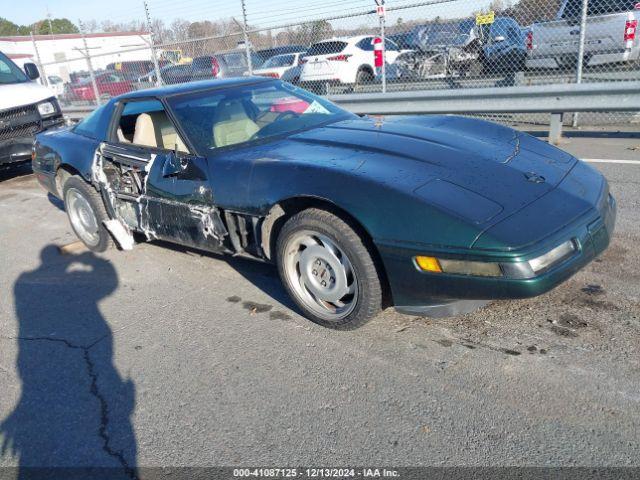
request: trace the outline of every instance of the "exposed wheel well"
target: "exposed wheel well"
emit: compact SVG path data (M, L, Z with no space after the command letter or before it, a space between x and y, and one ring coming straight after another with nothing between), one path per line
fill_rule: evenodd
M288 219L300 212L309 208L318 208L329 212L339 217L355 230L363 240L364 244L370 251L377 269L381 276L380 280L383 290L383 307L391 306L392 302L391 291L383 262L371 236L358 220L345 210L327 200L315 197L295 197L280 202L273 207L265 219L263 230L262 247L265 254L269 260L274 260L276 242L281 229Z
M70 177L76 175L81 176L79 172L74 168L66 164L61 164L58 168L56 172L56 187L59 199L63 199L63 186L66 180Z

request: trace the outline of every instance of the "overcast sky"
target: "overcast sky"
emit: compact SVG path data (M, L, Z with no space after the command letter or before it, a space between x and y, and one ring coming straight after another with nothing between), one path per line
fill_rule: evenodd
M143 1L139 0L27 0L20 1L5 0L0 15L18 24L29 24L46 17L47 11L55 18L65 17L77 24L78 19L87 20L94 19L98 21L107 20L118 22L144 18ZM305 20L364 10L375 7L374 0L246 0L250 23L262 26L269 25L280 25ZM234 16L241 18L241 0L148 0L152 16L169 23L177 17L192 21L207 19L212 20ZM444 18L465 16L489 4L491 0L455 0L438 5L402 10L389 16L389 22L395 22L399 16L408 21L414 16L421 18L440 16ZM389 7L416 3L421 0L386 0ZM365 18L342 20L356 24L365 23Z

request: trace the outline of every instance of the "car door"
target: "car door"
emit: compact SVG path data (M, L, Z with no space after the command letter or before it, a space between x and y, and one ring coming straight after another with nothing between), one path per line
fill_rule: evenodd
M218 210L214 204L209 177L207 160L191 153L181 137L165 107L157 98L129 100L116 109L110 141L104 143L101 148L103 179L109 182L106 189L111 191L112 213L129 229L143 233L150 239L159 239L215 252L225 251L224 242L226 231Z
M400 53L400 48L396 43L389 39L385 39L385 58L387 63L390 64L394 63Z
M489 69L494 72L501 71L508 69L509 60L513 50L513 46L509 36L507 23L502 19L496 19L496 21L491 25L485 48L485 56Z

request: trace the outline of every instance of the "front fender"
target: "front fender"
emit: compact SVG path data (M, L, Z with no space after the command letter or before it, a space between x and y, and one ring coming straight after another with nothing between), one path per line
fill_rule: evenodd
M256 162L253 168L249 191L248 205L257 206L256 215L267 215L272 207L290 199L310 197L323 200L334 205L356 219L369 234L375 243L391 243L423 246L427 250L435 246L467 249L482 229L469 221L455 216L441 208L434 206L414 191L410 176L382 179L372 171L357 167L361 162L354 158L354 171L335 170L312 164L297 164L293 166L285 162Z

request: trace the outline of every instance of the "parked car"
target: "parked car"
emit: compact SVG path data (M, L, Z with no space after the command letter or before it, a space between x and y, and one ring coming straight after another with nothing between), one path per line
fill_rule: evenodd
M28 62L24 64L24 72L15 63L0 51L0 169L19 162L23 162L30 159L34 136L38 132L50 129L64 123L60 107L56 98L51 90L36 82L40 75L35 64Z
M48 75L47 78L47 83L49 88L53 93L57 97L61 97L64 93L64 82L62 78L58 76L54 75Z
M224 75L223 67L217 57L210 55L206 55L194 58L190 66L192 80L204 80L216 78Z
M301 61L306 52L296 52L285 54L277 55L270 58L258 69L253 71L254 75L263 76L280 79L287 75L290 71L295 69L298 74L296 78L295 74L291 79L289 75L286 80L291 83L298 84L300 77L301 69L296 68L302 66Z
M133 81L125 79L122 75L114 71L108 71L95 75L96 85L100 98L104 100L129 92L133 89ZM69 84L64 94L68 100L95 101L96 98L91 77L82 79L78 84Z
M585 35L584 66L592 66L622 62L638 61L640 57L640 36L638 32L638 22L640 15L640 2L636 0L592 0L588 7ZM564 0L561 4L556 21L532 24L529 41L531 48L527 63L527 68L575 68L578 57L582 0Z
M303 52L307 50L307 47L300 45L288 45L266 49L258 50L256 53L263 63L275 56L280 55L286 54Z
M278 80L253 77L210 81L132 92L106 103L75 127L37 136L32 164L41 185L63 200L73 230L92 251L104 251L115 241L121 248L134 249L134 232L148 239L160 239L207 251L236 255L276 263L284 286L302 313L324 327L356 328L380 311L384 298L403 312L436 315L467 313L492 299L532 297L544 293L565 281L606 249L614 230L616 205L604 177L595 169L559 149L522 132L477 119L451 116L400 117L384 120L358 117L322 98Z
M387 68L387 80L407 81L438 77L446 78L472 76L486 74L510 76L524 70L528 51L526 31L511 17L497 17L492 24L477 25L473 19L422 26L415 34L415 50L402 53L396 60L395 64Z
M134 80L146 74L154 69L154 63L150 60L137 60L135 61L128 61L116 62L108 64L106 68L108 70L117 72L127 79Z
M311 45L304 58L300 81L303 86L312 90L321 92L326 90L326 85L344 85L349 86L371 84L375 78L374 50L373 41L375 37L371 35L360 35L362 36L349 37L326 40ZM386 39L386 59L387 63L393 63L400 53L400 49L393 41Z
M216 53L216 56L223 70L221 77L234 77L246 75L248 72L248 67L246 50L243 48L237 48L235 49ZM251 49L250 56L253 70L260 68L263 62L260 56L259 56Z
M178 65L170 64L160 68L160 74L163 84L168 85L191 82L192 78L192 68L190 64ZM149 72L136 80L136 88L146 88L155 85L157 77L155 69L153 69Z

